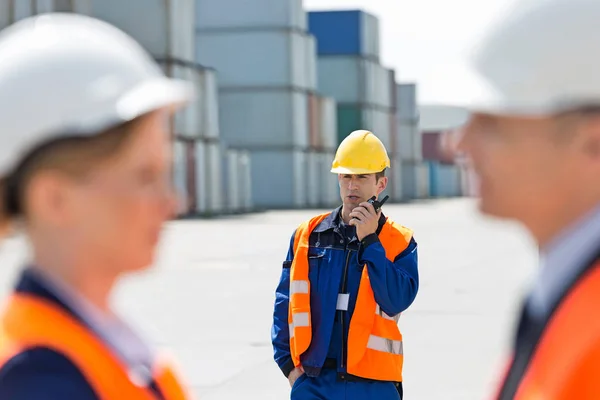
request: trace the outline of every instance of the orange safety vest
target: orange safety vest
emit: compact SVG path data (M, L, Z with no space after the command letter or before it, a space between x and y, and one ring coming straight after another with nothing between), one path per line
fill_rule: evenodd
M544 331L516 392L515 400L583 400L600 399L600 319L597 315L600 304L600 262L580 279L559 305Z
M29 348L38 347L49 348L66 356L82 373L100 399L156 400L156 396L147 388L136 385L131 379L123 365L99 339L86 327L59 307L34 296L14 293L9 299L0 320L0 367L17 354ZM158 387L166 400L187 400L191 398L178 380L173 370L164 363L160 363L154 367L153 376Z
M376 380L402 382L403 352L402 336L397 324L399 316L391 317L385 314L376 303L369 279L367 266L362 273L355 309L350 323L348 342L347 372L356 376ZM288 318L289 323L291 356L296 367L300 365L300 357L309 347L312 336L310 309L310 289L308 255L310 234L329 213L315 217L299 226L295 234L293 259L290 274L290 296ZM382 228L379 237L386 253L386 258L391 261L409 246L412 235L412 231L395 223L388 219Z

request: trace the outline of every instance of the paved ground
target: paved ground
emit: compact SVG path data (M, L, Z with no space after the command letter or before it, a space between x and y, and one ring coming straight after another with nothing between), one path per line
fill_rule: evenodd
M177 221L168 225L157 266L143 275L123 282L114 299L121 312L133 319L142 332L157 344L169 346L179 359L186 375L201 399L211 400L246 399L289 399L287 382L273 362L269 335L274 292L292 229L316 211L291 211L260 214L206 221ZM421 285L416 301L400 320L405 340L405 398L409 400L456 400L483 399L489 393L511 333L516 302L535 269L537 255L531 242L519 227L481 218L476 212L474 202L465 198L404 205L385 205L386 213L416 231L415 236L419 244ZM10 240L0 248L0 294L4 294L11 283L15 268L23 259L25 248L19 240ZM220 244L224 235L232 245Z

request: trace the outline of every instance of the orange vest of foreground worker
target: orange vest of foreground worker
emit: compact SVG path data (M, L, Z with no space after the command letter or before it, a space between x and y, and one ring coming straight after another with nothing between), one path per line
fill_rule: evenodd
M362 274L355 309L351 319L348 337L347 373L357 376L376 380L402 382L403 351L401 334L397 324L397 319L386 315L377 305L369 280L368 271L365 265ZM309 348L312 334L310 310L310 288L308 259L309 235L329 213L315 217L299 226L295 234L294 247L294 255L290 275L290 304L288 318L290 333L290 345L291 355L296 367L301 364L300 355ZM407 247L412 236L412 231L388 220L378 236L386 252L386 258L392 261Z
M0 367L12 357L25 349L39 346L49 348L61 353L73 362L86 378L100 399L157 400L149 389L135 385L122 365L102 342L80 323L63 311L45 301L26 295L15 294L10 298L2 316L0 336ZM166 400L186 400L190 399L170 368L165 365L157 365L154 369L154 379Z
M546 327L528 367L517 389L515 400L583 400L600 399L600 319L597 315L600 302L600 263L598 263L579 280L562 302Z

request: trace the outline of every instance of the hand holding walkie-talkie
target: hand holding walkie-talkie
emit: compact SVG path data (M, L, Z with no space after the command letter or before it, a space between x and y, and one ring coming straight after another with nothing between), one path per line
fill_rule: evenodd
M351 219L349 223L351 225L356 226L356 233L359 240L360 240L369 235L376 232L379 225L379 218L378 213L382 206L390 196L386 196L380 201L378 201L375 195L366 202L372 205L375 212L374 215L364 203L353 209L350 215Z
M374 196L368 200L368 203L372 204L376 213L377 213L386 201L388 200L389 196L387 195L380 201L379 202L376 198L376 196Z

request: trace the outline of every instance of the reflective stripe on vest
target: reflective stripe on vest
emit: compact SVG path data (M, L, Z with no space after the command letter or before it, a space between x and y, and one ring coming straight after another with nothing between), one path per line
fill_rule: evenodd
M600 319L597 315L600 304L600 262L589 270L560 304L544 330L533 356L516 392L515 400L563 400L572 399L583 400L600 399L600 380L597 375L600 370Z
M37 347L49 348L67 357L82 373L100 399L105 400L111 399L156 400L156 397L148 387L136 385L134 376L130 375L124 366L98 338L84 326L71 316L57 306L29 295L16 294L11 296L3 312L0 329L0 367L14 356L30 348ZM183 388L171 367L170 368L164 359L154 367L153 377L162 394L166 400L187 400L192 398Z
M366 265L362 273L357 299L348 334L348 347L347 372L357 376L371 379L402 382L403 348L402 336L397 324L400 315L392 317L384 313L375 301ZM290 329L290 350L295 366L300 366L300 356L309 348L312 332L310 318L310 290L308 256L310 234L330 213L318 216L300 225L296 232L294 243L294 258L292 262L290 276L290 303L288 317ZM387 259L391 261L407 248L412 236L412 231L393 222L388 219L382 228L379 238L385 250Z

